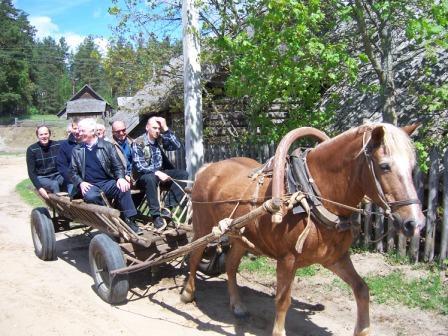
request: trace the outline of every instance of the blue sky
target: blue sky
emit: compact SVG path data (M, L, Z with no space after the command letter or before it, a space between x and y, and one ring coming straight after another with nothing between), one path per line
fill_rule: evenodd
M24 11L29 15L28 18L30 22L37 30L36 37L41 38L47 36L51 36L56 39L64 36L73 51L79 45L87 35L93 35L98 46L104 52L107 46L107 39L112 35L110 26L114 24L116 19L108 14L108 8L112 5L110 0L14 0L15 7Z

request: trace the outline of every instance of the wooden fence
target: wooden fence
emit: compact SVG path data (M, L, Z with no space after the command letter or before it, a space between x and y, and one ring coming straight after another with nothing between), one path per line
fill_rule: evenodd
M423 261L428 262L437 261L444 262L448 256L448 211L444 211L448 206L448 149L443 155L435 148L430 154L430 161L431 165L428 174L424 174L416 169L414 176L414 181L419 198L426 216L425 228L419 234L408 239L402 235L389 230L392 224L389 220L385 219L381 210L376 205L366 204L364 208L376 214L360 216L361 226L361 232L354 244L380 252L396 252L401 256L407 256L413 261ZM260 162L264 162L275 154L275 144L266 145L252 144L234 146L228 145L212 145L204 147L205 162L214 162L228 158L238 156L250 157ZM168 152L170 158L178 168L185 169L185 153L183 148L176 152ZM386 236L377 242L372 242L388 232Z

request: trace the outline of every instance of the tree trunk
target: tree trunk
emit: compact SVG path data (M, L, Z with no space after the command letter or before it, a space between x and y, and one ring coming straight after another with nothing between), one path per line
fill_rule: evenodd
M187 170L190 179L193 179L195 174L203 163L204 159L202 113L202 98L200 81L201 73L201 69L199 59L200 50L198 16L198 12L194 4L194 0L183 0L182 7L183 41L184 71L184 104L185 126L185 150Z
M380 32L382 53L382 74L380 77L380 105L382 112L383 121L397 126L397 117L395 108L396 106L396 102L394 77L395 73L393 67L393 43L391 27L387 22L381 22L381 31Z

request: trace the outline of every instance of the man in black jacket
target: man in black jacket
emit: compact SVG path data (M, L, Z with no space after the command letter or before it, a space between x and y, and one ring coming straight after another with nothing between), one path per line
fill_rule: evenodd
M130 187L129 183L125 178L125 170L118 157L114 146L110 143L101 139L96 136L96 122L92 119L83 119L78 124L78 129L82 143L73 148L71 166L71 176L74 187L72 193L80 192L86 202L102 205L104 204L101 195L103 191L106 197L117 200L123 214L123 218L128 225L137 233L142 233L141 229L134 223L132 219L137 213L129 191Z
M46 126L40 126L36 128L36 135L39 141L27 147L26 158L27 166L29 178L42 197L48 199L47 192L58 193L63 183L63 178L59 173L56 166L56 160L60 146L59 142L50 140L51 134L51 130Z
M70 132L68 138L60 142L60 147L59 152L57 158L57 168L59 172L64 178L64 184L67 190L67 192L71 194L73 189L73 184L71 180L70 169L72 153L73 148L77 145L80 140L80 137L78 129L78 119L73 119L70 123L68 128Z

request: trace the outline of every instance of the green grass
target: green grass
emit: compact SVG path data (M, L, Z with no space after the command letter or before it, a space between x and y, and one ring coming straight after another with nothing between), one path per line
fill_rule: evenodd
M29 115L21 116L20 118L21 120L28 119L26 120L41 121L58 121L60 120L58 116L56 115L50 115L44 114L46 115L40 114L31 114Z
M266 275L276 275L276 268L275 261L263 256L261 256L256 258L244 257L241 262L239 268L240 271L247 271L251 273L256 273ZM312 265L307 267L301 268L296 271L296 276L303 277L309 277L313 276L317 274L320 267L316 265Z
M19 194L23 201L30 205L34 207L43 206L44 204L42 200L36 195L34 191L34 187L29 179L25 179L18 184L16 186L16 190Z
M438 272L432 272L427 276L419 279L409 280L405 279L401 272L397 271L384 276L372 276L365 278L370 290L371 297L375 302L382 303L394 302L403 304L409 307L417 307L426 310L433 310L448 316L448 284L443 284L440 276Z

